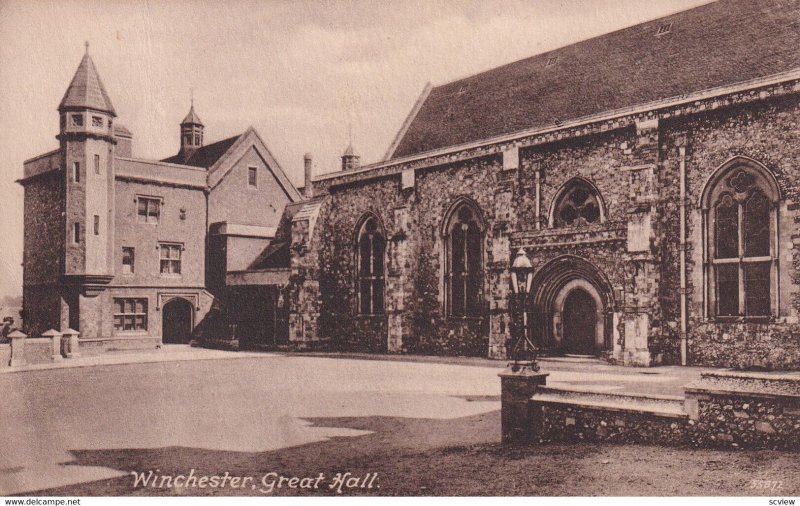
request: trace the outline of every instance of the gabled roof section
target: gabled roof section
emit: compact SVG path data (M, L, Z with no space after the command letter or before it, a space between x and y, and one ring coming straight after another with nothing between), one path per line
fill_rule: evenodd
M280 222L277 228L276 234L273 240L252 263L247 269L256 270L272 268L290 267L291 225L296 213L304 207L305 202L296 202L285 206Z
M592 115L718 87L731 85L796 69L800 62L800 0L721 0L716 2L627 28L522 60L431 89L418 111L414 111L387 154L387 159L394 159L525 130L539 128ZM670 24L668 32L660 29Z
M243 134L241 134L203 146L194 151L187 160L183 160L182 156L178 154L162 160L163 162L187 165L204 168L208 169L218 161Z
M60 103L58 109L60 111L73 108L80 109L92 109L109 113L116 117L116 112L104 87L94 64L88 52L88 47L75 74Z
M222 145L218 148L221 152L214 163L208 166L208 186L213 190L230 172L234 166L247 152L250 148L254 148L266 164L292 203L303 199L254 128L250 126L246 131L236 138L231 138L214 144L230 143L222 152ZM211 146L211 145L199 149L198 151ZM197 153L190 158L196 158Z

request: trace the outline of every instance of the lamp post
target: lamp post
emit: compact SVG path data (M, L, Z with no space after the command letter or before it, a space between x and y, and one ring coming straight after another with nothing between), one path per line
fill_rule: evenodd
M526 300L531 288L533 267L523 248L519 248L510 268L512 289L514 294L519 299L519 307L522 313L522 330L518 332L512 353L514 362L511 366L513 372L519 371L523 367L528 367L533 371L538 371L539 367L537 363L537 349L528 336L528 330L526 304ZM529 362L520 364L520 353L524 354L525 361L529 358L529 353L533 353Z

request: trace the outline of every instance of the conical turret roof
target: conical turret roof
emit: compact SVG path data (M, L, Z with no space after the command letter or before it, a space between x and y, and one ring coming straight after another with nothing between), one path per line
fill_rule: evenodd
M74 76L67 90L58 107L59 111L69 108L87 108L107 112L116 116L116 112L106 91L101 81L95 66L87 51L82 59Z
M353 143L349 144L342 156L344 157L351 156L358 156L356 155L355 155L355 151L352 145L352 144Z
M195 112L192 104L188 113L181 123L181 125L192 124L203 126L202 122Z

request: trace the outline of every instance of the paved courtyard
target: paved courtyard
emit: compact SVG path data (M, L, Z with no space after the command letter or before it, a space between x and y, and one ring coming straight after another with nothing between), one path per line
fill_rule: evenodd
M382 490L355 490L361 493L417 494L472 493L581 494L556 480L557 488L511 482L471 489L469 477L487 465L515 465L527 459L547 459L549 469L557 455L577 463L617 460L607 456L627 452L639 461L636 466L645 470L647 451L672 455L670 467L684 458L697 458L691 450L649 449L630 447L573 447L565 453L561 446L509 450L499 445L499 371L505 363L477 359L440 363L448 359L367 360L363 357L243 354L182 349L175 355L154 362L132 356L121 363L0 374L2 441L0 448L0 495L39 492L58 495L149 494L266 493L260 479L269 472L298 476L326 474L327 481L337 472L379 473ZM699 375L698 368L625 369L591 362L545 361L543 368L552 372L549 383L605 389L679 393L680 385ZM192 470L207 475L228 473L254 477L253 488L194 489L134 487L131 471L186 474ZM732 458L754 458L709 451L700 458L723 462ZM541 480L549 475L527 465L517 471ZM285 488L270 494L317 493ZM649 465L659 465L664 456L655 455ZM660 489L651 487L640 491L648 495ZM747 493L742 481L736 483L742 493ZM780 466L783 455L769 465Z

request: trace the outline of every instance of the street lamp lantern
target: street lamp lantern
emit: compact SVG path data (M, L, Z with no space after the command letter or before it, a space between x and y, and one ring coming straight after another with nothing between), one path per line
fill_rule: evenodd
M522 329L517 334L512 354L514 361L512 371L518 371L523 365L529 367L534 371L538 371L537 356L537 350L528 337L528 330L526 304L527 296L531 290L533 274L533 266L524 249L519 248L510 268L512 289L519 302L517 306L522 315ZM520 364L520 354L524 354L526 359L530 356L530 363Z
M512 289L515 294L527 295L530 290L532 282L532 275L533 268L531 262L523 248L520 248L517 253L512 263L511 270Z

